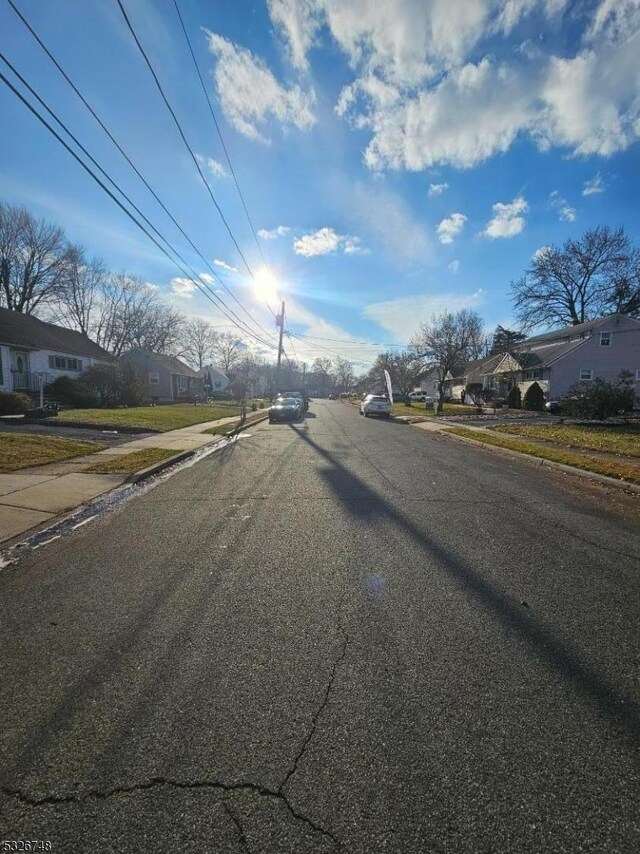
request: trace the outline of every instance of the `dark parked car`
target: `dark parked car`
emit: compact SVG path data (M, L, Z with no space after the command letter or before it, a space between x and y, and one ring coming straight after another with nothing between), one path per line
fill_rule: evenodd
M293 421L298 419L302 413L300 400L296 398L279 398L269 407L269 423L273 423L277 421Z

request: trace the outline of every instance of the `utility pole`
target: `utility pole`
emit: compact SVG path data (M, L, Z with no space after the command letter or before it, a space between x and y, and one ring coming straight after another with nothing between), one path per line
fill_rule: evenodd
M285 321L285 303L283 299L281 306L281 313L276 318L276 326L279 327L279 342L277 358L276 375L276 387L275 391L276 395L280 389L280 376L281 364L283 349L284 319Z

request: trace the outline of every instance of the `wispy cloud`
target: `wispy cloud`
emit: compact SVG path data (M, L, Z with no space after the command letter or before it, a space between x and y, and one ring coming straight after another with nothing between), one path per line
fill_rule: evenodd
M316 119L313 110L315 102L315 94L313 90L304 91L296 85L288 89L281 85L263 61L248 50L215 33L205 30L210 51L216 56L217 60L214 77L221 106L226 117L240 133L254 140L267 143L271 140L258 129L270 119L277 119L284 127L292 126L305 131L314 125Z
M216 266L231 272L238 272L237 268L220 259L214 259L213 263Z
M583 186L582 195L584 196L588 196L604 192L605 188L600 174L598 173L592 178L586 181Z
M523 196L518 196L512 202L507 204L501 203L495 203L492 207L494 215L481 234L491 239L514 237L523 231L525 224L525 218L521 215L527 213L528 209L528 204Z
M458 270L460 266L460 261L456 259L454 260L448 264L448 268L451 272L455 274Z
M485 293L481 288L470 294L461 294L455 291L441 293L423 294L375 303L364 308L363 315L394 335L398 341L408 341L418 330L420 324L428 320L435 314L439 314L445 311L457 311L464 308L476 308L484 302Z
M170 285L172 292L177 296L181 298L191 299L196 289L196 285L188 279L180 277L176 277L171 280Z
M560 195L558 191L553 191L549 197L549 203L552 208L558 212L558 216L561 221L572 222L577 218L577 211Z
M279 237L284 236L290 232L290 227L282 225L280 225L270 230L264 229L260 229L257 233L259 237L265 240L273 240Z
M215 178L226 178L226 172L221 163L210 157L206 157L196 153L196 158L201 168L209 172L209 174Z
M467 220L466 215L459 213L454 213L442 220L437 227L436 232L441 243L447 245L453 243L454 239L460 234Z
M428 196L432 197L440 195L449 187L448 183L445 182L441 183L430 183L428 190Z

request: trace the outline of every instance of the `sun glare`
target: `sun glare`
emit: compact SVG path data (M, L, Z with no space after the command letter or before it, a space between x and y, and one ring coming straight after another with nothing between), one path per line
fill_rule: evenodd
M278 292L276 276L266 267L263 267L255 274L254 285L256 292L260 298L265 300L270 303L278 301Z

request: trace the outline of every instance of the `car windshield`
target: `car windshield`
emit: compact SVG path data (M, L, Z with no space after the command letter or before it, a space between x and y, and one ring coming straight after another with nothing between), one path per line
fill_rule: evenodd
M380 396L371 395L369 398L370 401L374 401L377 402L381 401L383 402L387 402L387 398Z
M286 406L297 405L299 401L294 398L281 398L276 401L276 405L281 406Z

